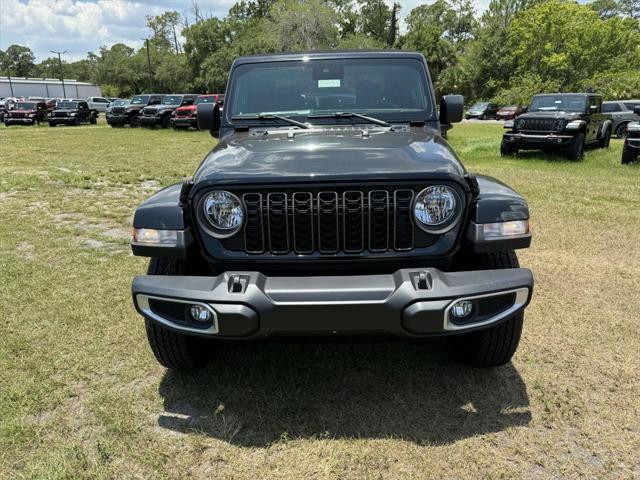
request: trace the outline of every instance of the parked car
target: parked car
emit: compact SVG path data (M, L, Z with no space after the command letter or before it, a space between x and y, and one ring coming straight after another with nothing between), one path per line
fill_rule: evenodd
M77 126L83 123L97 124L98 112L90 108L88 102L80 100L82 101L62 101L58 102L56 109L49 115L49 127L55 127L60 124L65 125L73 125Z
M107 116L111 114L114 107L125 107L130 104L130 100L128 99L115 99L108 105L106 110L105 113Z
M135 95L131 100L128 105L114 106L111 110L110 114L106 115L107 123L113 127L128 125L132 127L139 127L139 117L142 109L147 106L160 104L164 95L160 94L142 94L140 95Z
M213 103L221 105L224 98L224 94L209 94L205 95L199 95L196 99L194 104L182 106L175 109L171 119L171 125L174 129L197 128L197 122L196 113L198 105L204 103Z
M195 94L178 94L176 95L165 95L161 103L155 106L147 106L142 111L139 120L141 126L159 126L166 129L170 124L172 115L176 108L182 106L193 105L197 97Z
M284 336L323 337L391 335L413 341L447 334L468 364L490 368L508 362L518 346L525 310L533 290L532 272L519 267L514 249L530 246L528 203L517 193L494 178L468 173L440 132L440 125L462 121L464 100L458 95L443 96L438 117L426 59L419 53L389 50L263 55L238 58L232 64L224 109L213 103L198 104L198 126L220 137L218 143L202 162L191 179L158 192L139 207L134 214L133 254L151 258L147 275L133 279L132 293L135 306L145 320L149 343L159 362L169 368L194 368L205 363L219 342L226 340L238 342ZM349 110L334 107L308 108L306 97L349 91L355 96Z
M613 130L618 138L622 138L626 137L627 131L627 125L631 122L640 120L640 117L634 113L633 108L629 109L623 101L605 101L603 104L603 112L609 114L613 121Z
M110 102L107 98L101 97L95 97L87 97L86 101L90 109L99 112L105 112L107 107Z
M7 97L0 100L0 106L3 106L6 110L10 110L14 107L17 102L21 101L21 99L14 97Z
M627 127L627 134L623 148L622 157L622 164L629 164L638 161L640 153L640 121L629 123ZM640 116L640 104L634 108L635 113Z
M465 116L466 119L471 119L475 118L483 120L486 120L491 118L495 118L497 113L500 108L497 104L489 102L478 102L469 108Z
M508 106L500 108L496 113L495 118L502 121L508 120L512 120L523 112L523 107L516 105L511 105L513 106Z
M45 101L24 101L17 102L12 110L6 112L3 118L3 123L7 126L14 124L32 125L37 124L47 119L47 109Z
M514 120L505 122L505 128L510 129L503 136L499 153L504 156L511 155L523 149L542 149L562 151L568 159L578 160L583 157L585 146L590 145L608 149L613 125L610 115L602 113L602 98L599 94L583 93L556 93L535 95L527 112L521 115Z

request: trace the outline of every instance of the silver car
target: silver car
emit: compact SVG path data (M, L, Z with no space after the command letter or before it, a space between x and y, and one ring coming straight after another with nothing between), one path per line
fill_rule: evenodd
M613 121L613 127L612 132L614 132L618 138L625 138L627 135L627 127L630 122L639 121L640 117L634 113L633 108L628 108L627 104L632 105L631 101L605 101L603 104L603 113L606 113L610 115Z
M107 98L101 97L87 97L86 100L91 110L95 110L99 112L105 112L110 102Z

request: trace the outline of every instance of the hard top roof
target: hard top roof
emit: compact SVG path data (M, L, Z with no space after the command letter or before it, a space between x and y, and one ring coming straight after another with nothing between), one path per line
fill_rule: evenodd
M415 52L395 50L329 50L325 51L295 52L260 54L238 57L234 62L235 65L247 63L274 62L283 61L302 60L304 56L310 59L331 59L386 58L410 58L422 60L423 56L419 52Z

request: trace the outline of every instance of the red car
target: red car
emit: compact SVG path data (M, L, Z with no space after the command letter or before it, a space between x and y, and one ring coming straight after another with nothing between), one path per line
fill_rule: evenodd
M509 106L503 107L497 111L496 116L496 120L511 120L521 114L523 110L521 106L513 105Z
M171 124L175 130L184 128L187 129L190 127L197 128L197 118L196 114L197 110L197 105L203 103L215 103L222 104L224 99L224 94L207 94L198 96L195 103L192 105L188 105L177 108L173 113Z
M48 113L46 103L43 101L31 101L27 100L17 102L12 110L8 111L4 116L3 121L6 127L12 124L34 125L43 121L46 121Z

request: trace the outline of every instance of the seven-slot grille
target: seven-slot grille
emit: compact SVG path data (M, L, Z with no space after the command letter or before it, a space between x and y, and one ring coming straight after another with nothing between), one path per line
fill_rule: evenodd
M143 115L155 115L156 113L156 108L152 107L145 107L143 110Z
M525 123L521 128L519 123L517 129L525 131L532 131L553 132L558 130L556 125L557 119L551 118L527 118L525 119L520 119Z
M274 254L310 254L316 252L323 254L357 254L362 252L407 251L413 249L415 232L411 214L415 190L408 188L391 190L381 189L362 190L358 189L306 191L270 191L241 194L247 216L244 231L244 251L251 254L269 253Z
M116 114L121 114L125 112L125 107L123 106L116 106L111 109L111 113Z

